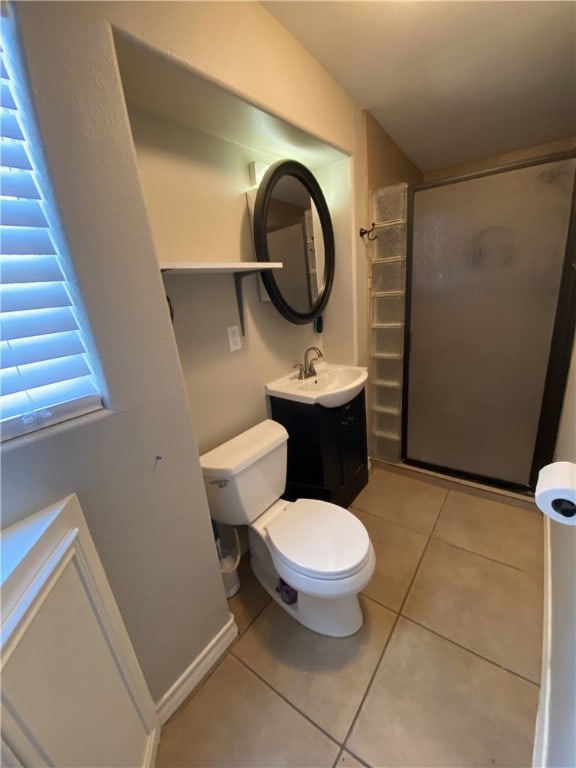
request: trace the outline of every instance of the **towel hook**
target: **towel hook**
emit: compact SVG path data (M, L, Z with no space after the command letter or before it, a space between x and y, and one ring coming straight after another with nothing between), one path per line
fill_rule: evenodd
M363 238L367 236L368 241L374 241L376 240L378 236L376 235L372 237L371 236L371 235L375 228L375 222L373 222L370 229L360 228L359 233L360 237Z

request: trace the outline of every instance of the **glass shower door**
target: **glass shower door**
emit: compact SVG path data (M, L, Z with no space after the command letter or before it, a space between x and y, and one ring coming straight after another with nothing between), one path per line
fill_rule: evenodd
M518 169L414 191L409 330L410 339L405 436L405 460L527 487L529 483L566 244L576 161L571 159Z

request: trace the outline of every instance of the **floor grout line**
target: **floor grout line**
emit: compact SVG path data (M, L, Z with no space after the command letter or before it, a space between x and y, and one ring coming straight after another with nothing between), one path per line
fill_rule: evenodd
M532 574L524 569L514 565L499 560L482 553L475 551L446 540L438 538L431 538L432 541L449 546L451 547L485 559L490 561L512 569L531 577Z
M419 558L415 569L401 604L398 610L398 614L401 615L411 590L419 571L419 569L428 549L439 520L449 494L446 494L439 511L430 534L427 538L427 541Z
M413 577L399 611L399 615L403 618L431 632L437 636L499 668L540 688L540 684L492 660L465 646L460 644L410 617L403 613L405 605L425 554L428 549L430 542L440 542L459 550L467 552L497 563L511 568L516 571L530 575L526 572L513 566L471 551L433 537L445 504L448 497L447 496L442 505L425 548L419 561Z
M373 768L370 764L346 747L342 747L341 753L338 759L340 759L341 755L346 752L352 756L356 760L365 768ZM337 768L337 764L336 762L332 768Z
M384 656L394 634L407 598L417 574L423 558L428 548L431 538L441 514L443 508L448 497L447 492L442 502L433 527L421 554L399 609L381 654L378 659L361 701L343 742L343 747L347 749L347 742L353 730L365 701L369 693ZM351 752L356 757L355 753Z
M439 521L449 496L451 490L448 490L443 500L439 511L431 531L429 535L429 540L431 540L436 530Z
M342 755L345 749L341 746L336 758L333 764L332 763L332 768L337 768L339 762Z
M320 725L314 721L311 717L301 710L283 694L279 691L259 673L252 668L246 661L231 651L231 655L251 673L267 686L272 691L295 711L309 722L313 726L322 733L339 747L343 749L343 743L337 740L334 736L329 733Z
M364 766L370 768L369 764L360 757L346 748L345 743L359 711L363 703L367 690L363 696L355 716L350 727L346 733L345 739L341 742L335 737L330 734L321 726L282 693L278 690L246 661L235 653L235 647L240 637L240 635L230 647L226 653L231 655L264 683L275 693L316 728L328 737L341 748L334 763L332 768L337 768L338 763L344 751L347 751ZM397 622L400 617L399 612L384 605L370 597L362 595L364 599L394 614L395 618L386 641L384 648L377 660L373 674L368 683L369 688L375 674L389 642L391 638Z
M397 613L382 651L378 658L373 672L354 716L343 741L342 746L348 751L356 757L358 756L347 747L347 742L355 725L365 701L368 695L383 658L393 635L400 617L400 613Z
M467 493L472 496L479 496L484 494L507 500L512 503L517 502L530 505L534 505L534 495L532 491L511 490L463 478L459 478L453 475L437 472L401 462L390 462L385 460L373 459L374 467L415 480L426 482L423 478L427 478L428 483L445 487L450 486L450 490Z
M373 518L377 519L411 532L419 535L426 538L430 536L430 534L424 533L421 531L398 522L374 513L362 509L358 507L356 507L352 504L348 510L354 513L355 512L359 512L368 515ZM444 502L443 499L442 506Z
M363 599L373 602L377 606L395 614L399 614L399 610L379 600L378 599L363 592L360 593Z
M457 549L468 552L503 565L508 565L484 556L442 541L438 539L434 539L434 534L447 498L445 498L428 541L428 542L420 559L411 582L399 611L399 615L403 618L431 632L441 638L446 640L456 646L522 679L539 687L538 683L485 657L469 648L456 642L436 631L422 624L403 613L408 597L419 570L421 563L431 541L444 543ZM515 570L521 570L511 566L507 566ZM525 573L523 570L519 572Z
M433 536L443 507L446 499L442 503L441 509L437 517L430 534L426 534L408 526L389 519L377 514L359 508L352 505L349 511L355 512L359 512L377 520L381 520L387 523L420 535L431 540L445 544L455 548L500 564L531 576L531 572L510 563L507 563L498 559L440 538L436 538Z
M242 632L239 631L238 635L233 644L234 645L236 641L243 637L268 606L272 599L269 595L268 599L260 609L251 619ZM233 616L233 612L231 611L231 612Z
M401 614L401 618L427 631L457 647L489 663L494 666L519 678L539 688L541 684L497 662L466 646L459 643L451 638L405 614Z

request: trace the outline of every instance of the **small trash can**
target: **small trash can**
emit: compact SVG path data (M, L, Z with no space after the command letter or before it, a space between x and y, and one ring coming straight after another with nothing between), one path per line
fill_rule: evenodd
M225 555L220 560L220 568L222 575L226 596L228 600L240 590L241 583L237 564L235 567L235 559L230 555Z
M222 549L220 531L217 523L212 519L212 525L219 561L220 570L222 575L227 600L237 593L241 586L240 576L238 570L240 559L240 543L237 530L233 528L236 547L236 558Z

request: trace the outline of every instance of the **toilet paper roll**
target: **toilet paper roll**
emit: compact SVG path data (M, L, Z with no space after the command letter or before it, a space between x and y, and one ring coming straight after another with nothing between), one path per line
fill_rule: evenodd
M576 464L569 462L555 462L544 467L540 471L536 488L535 499L537 505L541 511L553 520L564 525L576 526Z

